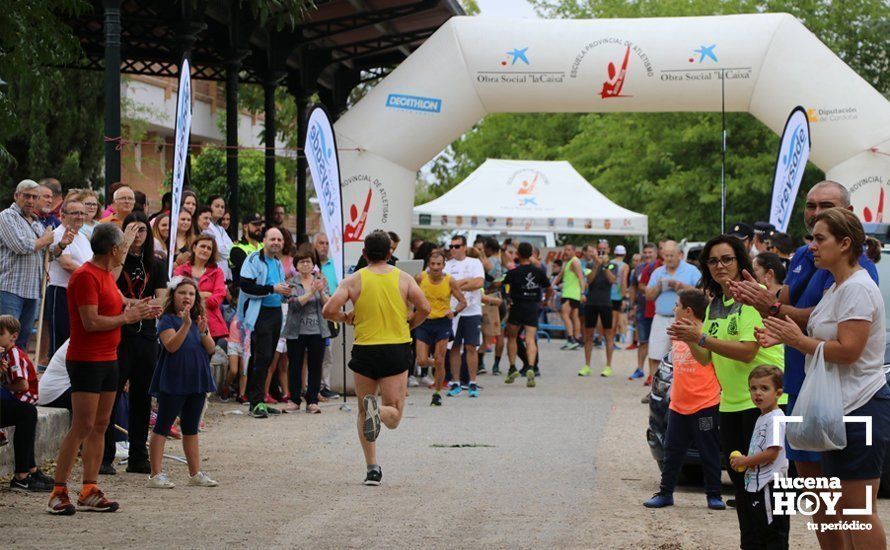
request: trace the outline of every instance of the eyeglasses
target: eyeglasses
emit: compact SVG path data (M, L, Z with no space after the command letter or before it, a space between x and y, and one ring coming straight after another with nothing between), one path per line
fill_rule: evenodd
M99 206L98 202L86 202L84 203L83 203L85 207L90 208L98 208Z
M722 266L728 266L735 262L738 259L734 256L725 255L719 258L715 257L712 257L707 260L706 263L709 267L716 267L718 264Z

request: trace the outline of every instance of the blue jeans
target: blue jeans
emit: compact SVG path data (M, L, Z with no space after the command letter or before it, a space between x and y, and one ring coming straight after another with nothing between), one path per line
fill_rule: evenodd
M19 335L16 341L16 345L27 352L29 341L32 333L37 311L39 299L27 299L5 291L0 291L0 314L7 314L17 318L20 322L21 328Z

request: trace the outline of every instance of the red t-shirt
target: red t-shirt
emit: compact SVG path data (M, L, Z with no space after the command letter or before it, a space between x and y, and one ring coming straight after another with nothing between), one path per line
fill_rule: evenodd
M25 352L16 346L4 352L0 358L0 360L5 361L9 367L9 377L3 382L10 383L16 382L19 379L25 379L28 383L28 389L23 391L14 393L13 396L18 400L27 403L36 404L38 399L38 379L35 368Z
M110 272L96 266L91 262L86 262L71 275L67 291L67 297L70 326L70 341L66 357L70 361L101 362L118 360L117 350L121 337L120 328L96 332L87 332L84 328L78 307L86 305L97 305L99 316L118 316L123 310L123 300L115 281Z
M661 266L662 264L661 260L656 260L655 262L651 262L644 267L640 274L639 280L640 284L644 286L648 285L649 281L654 270ZM644 317L650 319L655 317L655 302L651 300L646 300Z

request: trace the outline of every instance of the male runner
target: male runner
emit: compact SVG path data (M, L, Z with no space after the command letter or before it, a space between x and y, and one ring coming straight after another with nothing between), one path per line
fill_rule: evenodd
M464 350L469 378L468 396L476 399L479 395L476 381L478 366L477 350L482 342L482 290L484 283L484 267L480 260L468 256L466 238L462 235L452 236L450 247L451 259L446 262L444 271L454 279L463 293L468 305L457 317L453 325L453 340L449 358L452 378L448 396L455 397L461 393L461 355Z
M444 273L445 257L441 250L434 250L429 257L427 270L417 275L416 279L424 295L431 307L430 315L415 331L417 364L421 367L428 367L432 364L434 368L434 392L432 397L431 406L442 406L442 401L440 393L444 385L445 373L445 358L448 340L451 335L453 317L467 307L467 303L455 280L451 276ZM452 311L450 303L453 296L458 302L457 308ZM433 352L433 361L429 357L431 348Z
M420 325L430 312L430 306L420 288L411 276L387 264L391 255L390 238L386 232L378 230L365 237L363 253L369 265L344 279L323 309L325 319L355 325L354 341L349 367L354 373L354 381L358 404L358 422L359 438L367 465L366 485L379 485L382 477L381 467L377 463L375 442L379 434L381 422L391 429L395 429L401 420L407 388L407 373L413 362L410 330ZM354 309L344 314L341 310L348 301L354 303ZM414 313L409 317L408 304L414 305ZM378 390L381 394L382 404L377 399Z
M533 248L529 242L521 242L518 247L518 257L519 265L507 272L503 284L509 288L508 293L512 302L507 323L508 352L509 370L504 382L513 383L519 375L515 365L518 347L519 329L524 328L528 367L526 371L527 387L536 386L534 368L537 355L536 335L542 299L542 289L546 289L547 299L549 299L552 289L545 271L532 263Z

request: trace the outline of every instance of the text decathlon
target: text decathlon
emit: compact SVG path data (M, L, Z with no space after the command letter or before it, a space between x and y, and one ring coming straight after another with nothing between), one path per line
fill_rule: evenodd
M442 104L442 99L399 94L389 94L386 102L386 106L392 108L416 111L422 112L437 113L441 112Z

